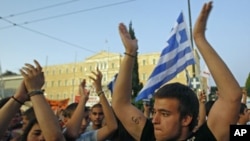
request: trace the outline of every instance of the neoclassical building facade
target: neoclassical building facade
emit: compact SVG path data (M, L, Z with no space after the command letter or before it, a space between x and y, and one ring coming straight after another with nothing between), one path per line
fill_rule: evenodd
M56 100L60 100L70 98L69 103L76 101L78 96L78 87L80 83L83 79L86 79L87 84L86 88L90 91L91 99L93 104L98 99L94 89L88 76L92 75L92 71L96 71L97 66L103 75L102 83L104 92L109 100L111 100L112 96L107 86L109 82L113 79L114 75L118 73L120 66L122 60L124 56L123 54L107 52L108 51L102 51L84 60L79 62L75 62L64 64L59 64L47 66L43 66L45 77L45 83L44 87L46 96L49 99ZM144 85L151 74L151 73L157 64L161 53L152 53L142 54L138 53L138 65L139 79ZM9 92L11 88L12 94L18 86L22 79L21 75L16 77L7 77L1 78L2 83L6 83L4 87L8 87ZM196 51L195 54L196 64L193 66L191 65L187 67L188 72L191 77L194 71L196 76L200 76L200 60L199 56ZM186 72L182 70L175 78L168 82L181 82L179 83L187 84ZM203 78L201 81L201 88L205 88L207 85L207 81ZM16 85L9 85L14 84Z
M47 66L44 67L44 73L46 78L46 82L44 87L46 91L47 98L52 99L61 99L70 98L70 101L73 102L78 94L78 86L82 79L86 79L87 87L90 91L92 96L96 96L95 91L91 85L91 80L87 77L90 76L92 71L94 71L98 66L103 75L103 89L105 92L108 99L112 99L110 92L107 87L108 83L112 80L115 74L118 73L122 59L123 59L123 55L117 53L113 53L105 51L102 51L88 58L81 62L75 62L67 64L63 64ZM145 84L147 80L157 63L161 53L149 53L147 54L138 54L138 66L139 78L142 83ZM186 75L185 71L180 73L173 79L169 82L175 82L177 81L186 84ZM196 75L200 73L199 58L196 58L198 63L196 63L195 67L196 71ZM193 67L190 64L187 68L191 76Z

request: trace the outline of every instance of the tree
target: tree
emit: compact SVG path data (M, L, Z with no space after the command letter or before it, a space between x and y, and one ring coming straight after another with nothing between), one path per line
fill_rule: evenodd
M248 77L245 83L245 88L247 92L247 95L250 96L250 73L249 73Z
M1 75L2 76L11 76L16 75L18 74L11 71L7 70L6 72Z
M133 102L135 101L134 100L141 89L142 89L143 85L140 81L139 79L138 64L138 57L137 59L138 51L135 56L135 61L133 69L132 78L132 90L133 92L132 96ZM132 22L130 22L129 25L129 32L132 39L136 39L135 33L133 28L132 27ZM133 103L139 108L142 106L142 102L136 102L138 103Z

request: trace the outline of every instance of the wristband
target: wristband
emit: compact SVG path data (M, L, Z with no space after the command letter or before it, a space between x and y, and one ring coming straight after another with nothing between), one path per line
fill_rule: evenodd
M128 52L124 52L124 54L130 57L135 58L137 56L127 53Z
M23 103L25 102L22 102L13 96L11 98L15 100L15 101L21 105L25 104Z
M37 95L43 95L44 94L44 90L35 90L28 93L29 98L30 97Z

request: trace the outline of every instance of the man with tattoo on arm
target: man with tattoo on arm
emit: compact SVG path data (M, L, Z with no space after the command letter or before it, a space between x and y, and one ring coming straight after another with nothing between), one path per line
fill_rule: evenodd
M121 64L119 74L117 77L112 100L112 106L116 115L130 135L136 140L147 141L154 141L152 140L163 141L191 140L200 141L229 141L229 130L230 124L235 124L239 113L241 98L241 88L224 62L208 42L205 37L205 31L207 19L212 8L212 2L208 3L205 3L196 22L194 30L194 36L195 42L212 75L221 94L213 106L211 110L207 121L194 133L192 131L197 124L197 120L199 108L198 100L195 92L188 87L180 83L170 83L159 88L154 95L154 102L152 122L145 117L141 111L132 105L130 99L132 92L132 72L134 64L134 60L138 47L136 39L131 39L130 35L127 30L124 24L119 24L119 30L122 42L125 48L125 56ZM215 120L219 117L224 120Z

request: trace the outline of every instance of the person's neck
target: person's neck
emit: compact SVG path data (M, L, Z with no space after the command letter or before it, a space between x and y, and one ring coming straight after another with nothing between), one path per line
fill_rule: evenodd
M186 141L188 137L189 138L193 132L189 131L189 129L187 126L185 129L185 126L182 130L182 132L180 136L177 140L178 141Z

